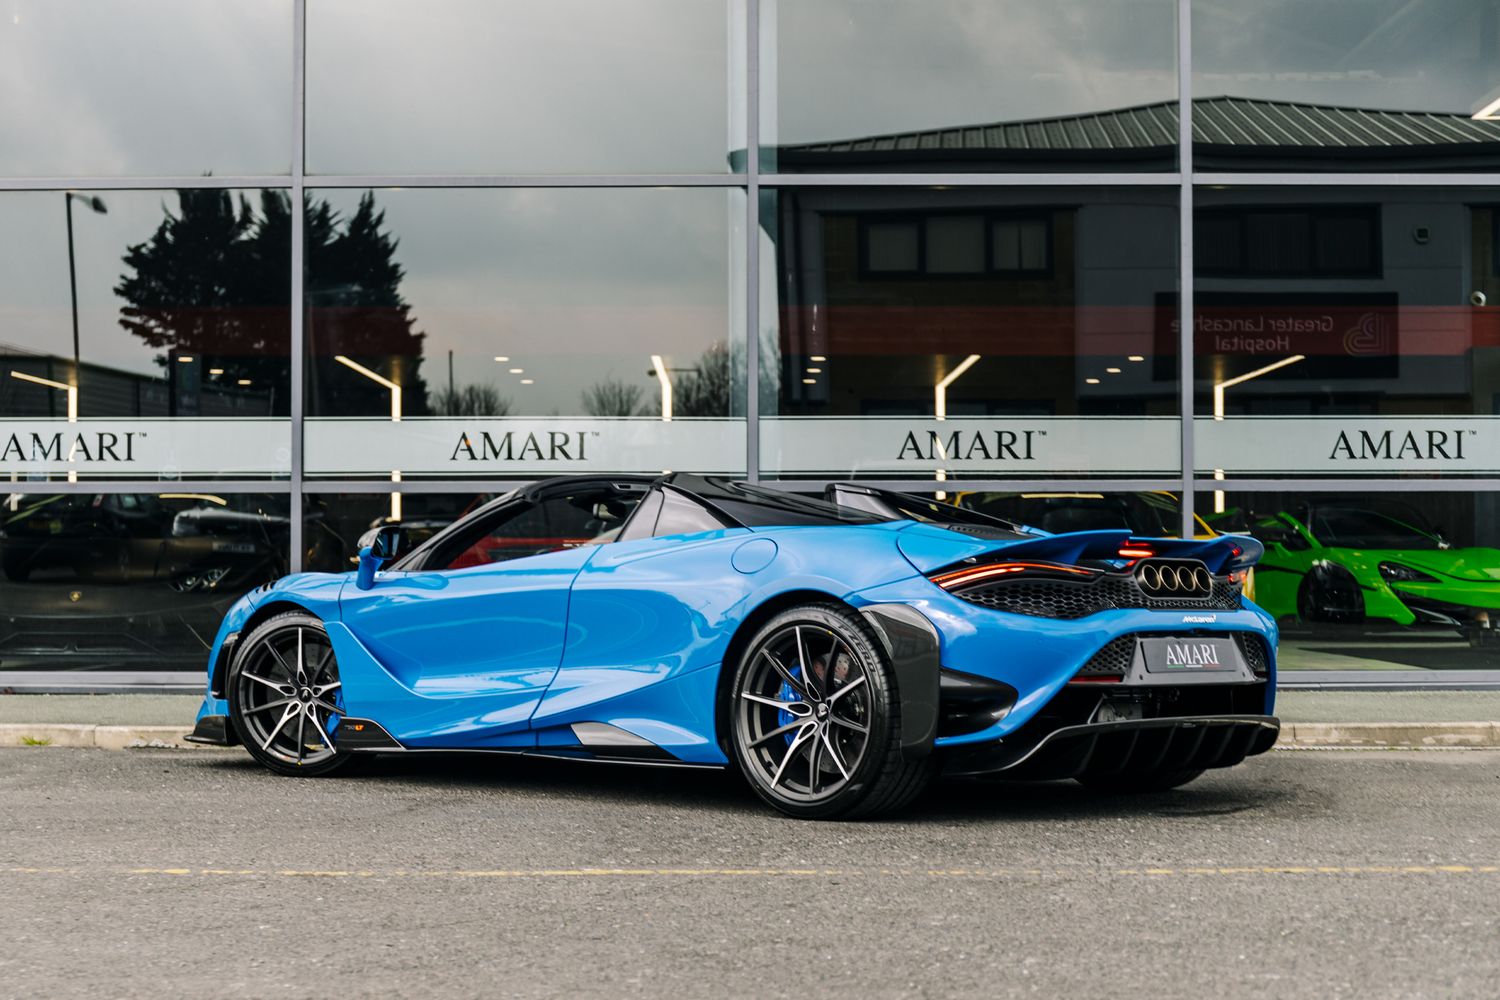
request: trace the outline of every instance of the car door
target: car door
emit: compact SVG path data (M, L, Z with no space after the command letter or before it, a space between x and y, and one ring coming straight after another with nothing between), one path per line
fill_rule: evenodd
M482 515L432 548L418 570L383 572L368 592L346 586L340 599L344 624L401 683L421 697L422 728L434 745L507 744L503 734L525 731L531 714L558 668L563 650L570 584L593 550L589 543L623 519L598 487L537 499L518 499ZM408 737L413 746L423 744L421 734Z

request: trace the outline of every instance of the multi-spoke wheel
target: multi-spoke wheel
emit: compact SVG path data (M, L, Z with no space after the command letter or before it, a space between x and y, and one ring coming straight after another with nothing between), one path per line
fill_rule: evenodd
M231 719L246 747L256 759L278 773L312 775L324 774L344 765L351 756L337 749L337 728L344 714L343 696L333 649L320 620L302 612L275 616L256 628L240 646L228 681Z
M769 621L751 641L732 681L733 749L740 768L760 796L789 815L810 818L869 815L899 807L914 798L931 775L930 760L902 761L899 743L899 707L894 678L884 652L855 612L835 604L811 604L787 610Z

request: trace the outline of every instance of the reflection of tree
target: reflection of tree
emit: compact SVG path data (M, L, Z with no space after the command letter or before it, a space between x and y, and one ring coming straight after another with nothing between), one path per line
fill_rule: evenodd
M612 378L608 378L586 389L582 396L583 410L589 415L599 417L623 417L637 415L644 392L642 387Z
M260 391L287 384L289 343L290 219L285 192L266 191L261 194L259 215L243 195L236 201L228 191L208 189L178 190L178 212L169 211L148 241L128 247L124 259L127 269L113 291L128 303L121 310L120 324L151 347L164 351L156 360L173 376L171 366L177 353L192 356L199 371L222 367L226 385L245 380ZM288 413L286 392L273 399L274 413Z
M430 408L433 415L454 416L504 416L512 412L512 402L491 385L471 385L456 389L440 389L431 396Z
M383 231L384 212L376 209L373 194L364 194L354 214L344 221L326 201L310 202L306 214L307 294L309 306L307 335L311 350L312 413L352 415L382 414L389 405L387 390L369 379L354 377L333 359L342 354L402 385L404 412L414 416L428 413L425 383L417 373L425 334L414 330L410 307L399 292L405 269L394 260L398 241Z
M286 191L262 191L257 212L248 198L213 189L179 189L177 211L168 210L150 239L127 248L124 273L114 291L126 302L119 321L126 330L163 352L157 359L171 377L179 376L174 357L192 355L196 371L224 370L215 380L224 387L247 383L260 392L289 382L292 217ZM326 201L309 201L304 228L306 257L309 343L316 345L309 371L315 413L384 414L389 408L388 390L335 364L333 357L340 353L402 384L405 413L427 413L426 386L417 373L424 335L413 329L414 321L399 288L405 270L394 260L398 241L383 231L384 217L367 192L353 215L343 220ZM284 390L273 397L273 414L286 415L290 408Z
M695 368L682 374L673 385L673 413L680 416L727 416L730 411L730 403L733 384L730 353L722 343L716 343L701 355Z

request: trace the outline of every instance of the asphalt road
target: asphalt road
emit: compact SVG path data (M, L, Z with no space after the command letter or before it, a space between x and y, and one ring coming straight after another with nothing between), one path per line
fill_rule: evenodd
M355 779L277 779L238 753L0 749L0 997L94 996L702 996L1495 997L1500 972L1500 752L1276 752L1173 793L1133 798L1098 797L1075 786L944 785L917 811L894 821L820 825L777 818L724 775L486 758L423 757L388 762Z

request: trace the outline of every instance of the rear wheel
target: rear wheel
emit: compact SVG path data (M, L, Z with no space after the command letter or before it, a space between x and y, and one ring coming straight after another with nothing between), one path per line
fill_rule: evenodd
M1151 771L1144 774L1078 778L1080 783L1093 790L1110 793L1140 793L1166 791L1186 784L1198 778L1205 772L1201 769Z
M905 761L900 748L900 705L894 677L884 651L856 613L839 605L818 603L794 607L774 617L754 636L737 668L732 687L733 752L740 770L759 796L780 811L799 818L851 818L887 812L909 803L925 787L933 772L933 758Z
M243 743L254 758L276 773L310 776L327 774L346 766L351 756L337 749L337 728L345 712L336 659L322 622L308 613L292 612L275 616L254 629L238 649L228 682L230 717Z

